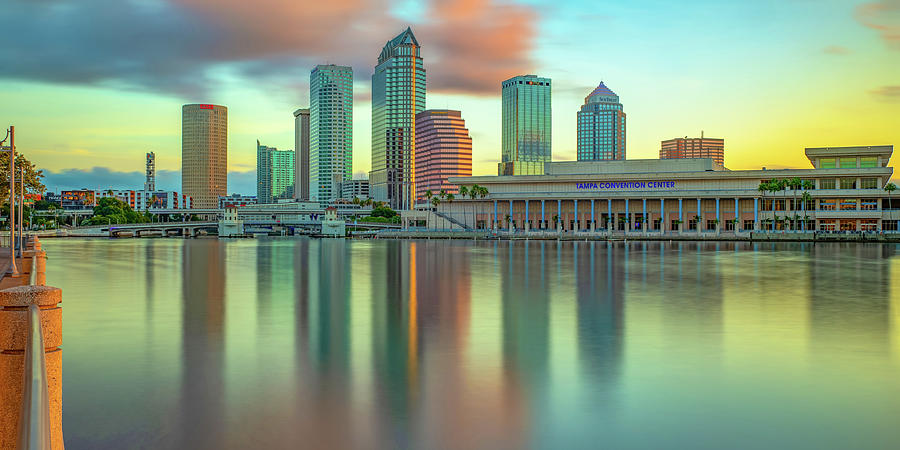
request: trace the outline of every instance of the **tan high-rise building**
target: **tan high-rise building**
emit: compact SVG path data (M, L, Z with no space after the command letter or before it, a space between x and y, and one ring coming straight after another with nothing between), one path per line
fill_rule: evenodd
M192 196L194 208L218 208L218 197L227 194L227 107L207 104L189 104L182 107L182 193Z
M662 141L659 156L660 159L712 158L719 165L724 165L724 139L718 138L706 138L702 136L698 138L678 138Z

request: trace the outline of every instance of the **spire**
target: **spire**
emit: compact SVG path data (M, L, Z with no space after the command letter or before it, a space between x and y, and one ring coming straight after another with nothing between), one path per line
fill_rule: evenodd
M603 96L610 97L615 97L616 101L618 101L618 96L601 81L599 85L585 98L585 103L596 102L602 101L599 97Z

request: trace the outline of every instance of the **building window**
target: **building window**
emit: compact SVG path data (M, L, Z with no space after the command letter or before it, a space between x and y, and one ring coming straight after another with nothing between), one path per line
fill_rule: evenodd
M855 178L841 178L840 181L840 189L856 189L856 183L857 179Z
M819 223L819 230L822 231L835 231L836 229L836 221L832 219L828 219L830 220L820 220Z
M840 168L844 169L847 168L857 168L856 158L840 158Z
M744 220L743 223L743 230L746 231L753 230L754 226L754 221L752 220Z
M827 179L820 179L819 182L819 189L835 189L836 187L836 183L835 179L831 178Z
M877 189L878 187L877 178L861 178L860 181L860 188L863 189Z
M831 169L836 168L836 162L834 158L823 158L825 159L820 159L820 164L819 168L822 169Z
M898 231L898 220L883 220L882 223L882 230L885 231Z
M706 230L709 231L715 231L716 229L716 224L715 220L707 220L706 223Z
M874 168L878 167L878 164L877 157L862 157L860 160L860 168Z
M878 209L877 200L875 199L862 199L860 202L860 209L863 210L876 210Z
M822 210L836 210L837 201L834 199L822 199L819 203L819 209Z
M841 199L840 204L840 210L855 210L857 209L856 200L854 199Z

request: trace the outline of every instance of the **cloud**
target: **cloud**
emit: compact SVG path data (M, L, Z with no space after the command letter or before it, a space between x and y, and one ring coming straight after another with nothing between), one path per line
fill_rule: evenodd
M855 13L856 19L863 25L874 30L878 31L881 37L889 47L900 50L900 0L881 0L883 1L867 3L857 6Z
M883 86L879 88L870 90L869 93L875 97L880 100L892 102L900 101L900 85L895 85L891 86Z
M851 50L845 47L837 45L828 45L823 50L824 53L834 55L843 55L851 53Z
M432 1L428 16L432 22L420 28L418 39L426 55L426 69L428 73L429 90L433 85L440 91L497 95L502 81L513 76L530 73L535 65L530 57L536 34L536 13L526 6L489 0Z
M58 192L62 190L80 189L84 188L97 190L118 189L138 190L143 189L144 173L139 171L125 172L116 171L106 167L95 167L88 169L66 169L59 171L44 170L44 177L43 181L49 192ZM228 176L228 193L256 194L256 173L254 169L249 171L229 171ZM177 170L157 170L157 189L164 190L181 191L181 172Z
M4 36L15 36L0 46L0 60L16 63L0 65L0 77L65 84L87 85L163 93L191 101L206 100L229 80L263 87L274 96L305 87L311 68L318 63L351 64L357 79L367 83L378 54L385 42L411 24L423 48L430 92L494 93L503 77L530 70L536 16L529 7L503 3L499 0L430 1L424 23L402 23L391 14L391 0L331 0L326 2L285 0L6 0L0 11L0 23L5 23Z

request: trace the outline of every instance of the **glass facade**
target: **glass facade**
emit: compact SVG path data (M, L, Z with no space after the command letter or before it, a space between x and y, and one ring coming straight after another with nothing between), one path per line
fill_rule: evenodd
M425 110L426 76L419 45L410 28L386 43L380 55L372 79L372 169L369 176L371 195L375 200L388 202L391 207L397 209L412 208L415 200L416 185L415 174L416 169L415 152L416 134L415 125L416 115Z
M194 208L217 208L219 196L226 196L227 186L227 107L207 104L189 104L182 107L182 193L192 197Z
M459 111L449 110L427 110L417 115L416 126L417 139L416 144L416 194L419 201L427 201L425 194L430 189L435 195L442 190L448 193L458 194L458 186L449 183L448 177L472 176L472 140Z
M353 99L352 78L352 69L346 66L326 65L319 65L310 73L310 94L309 191L311 200L325 204L341 197L340 185L343 181L352 179L352 103Z
M601 82L599 86L585 98L585 103L577 114L577 160L582 161L613 160L624 160L626 153L625 125L626 117L618 96Z
M275 148L262 145L257 140L257 194L258 204L273 203L278 199L292 198L294 191L294 165L295 159L294 152L289 150L279 150Z
M502 153L498 171L498 175L535 175L544 174L544 163L551 162L551 80L533 75L525 75L511 78L502 83Z

